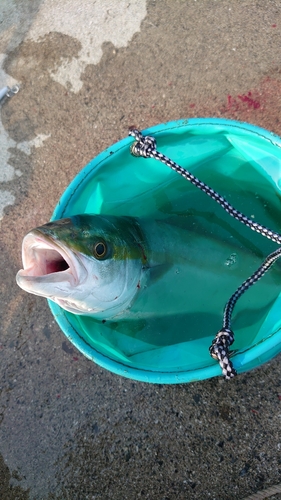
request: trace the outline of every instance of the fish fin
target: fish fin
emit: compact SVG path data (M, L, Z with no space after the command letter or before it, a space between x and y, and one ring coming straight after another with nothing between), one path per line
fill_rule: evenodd
M149 268L150 279L153 281L156 281L164 276L173 266L173 264L171 263L165 262L167 263L159 264L158 264Z

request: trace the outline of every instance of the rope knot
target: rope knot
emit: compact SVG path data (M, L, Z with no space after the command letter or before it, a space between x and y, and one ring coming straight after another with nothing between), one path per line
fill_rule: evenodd
M143 136L140 131L132 127L129 133L130 136L134 137L135 141L131 147L131 153L135 156L150 158L157 160L164 164L179 174L207 195L217 203L232 217L263 236L281 245L281 235L271 230L264 226L253 221L242 213L235 209L227 200L214 190L187 170L176 163L168 157L156 149L156 142L154 138L149 136ZM223 328L218 332L209 349L211 355L214 359L218 360L226 379L232 378L237 374L230 360L229 346L234 342L234 334L230 328L232 315L235 306L237 302L244 293L260 279L264 276L277 259L281 257L281 246L279 248L267 256L259 268L237 288L228 301L224 309L223 324Z
M218 332L211 345L209 349L211 355L214 359L218 360L223 372L224 377L228 380L234 377L237 373L233 366L233 365L229 358L229 347L234 341L234 334L231 329L227 328L223 328Z
M151 157L151 153L155 150L156 150L156 141L154 137L147 136L143 136L141 132L136 129L132 129L129 133L129 135L133 136L136 140L131 147L131 153L135 156L141 156L147 158Z

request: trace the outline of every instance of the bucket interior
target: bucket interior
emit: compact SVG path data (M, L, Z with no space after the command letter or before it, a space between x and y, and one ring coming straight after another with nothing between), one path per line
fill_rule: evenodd
M176 257L168 273L159 277L163 299L163 310L147 317L141 313L148 306L140 301L140 315L133 319L101 321L60 310L58 314L63 315L63 328L68 337L89 357L97 361L97 354L103 358L103 365L113 369L111 363L142 372L178 374L206 369L217 364L209 355L209 346L221 326L224 306L237 287L257 269L268 254L276 249L277 245L233 219L216 202L166 166L154 160L133 157L128 149L133 140L127 139L108 149L88 165L74 180L64 194L53 216L56 219L82 213L124 215L166 222L177 219L186 221L184 239L175 240L177 252L183 255L183 262ZM235 208L251 218L277 232L281 231L280 214L281 149L277 138L254 127L228 122L203 119L178 124L157 126L156 130L157 148L226 198ZM237 354L246 353L276 334L280 344L281 308L281 263L277 262L270 271L239 300L234 311L232 325L235 335L233 349ZM174 314L164 313L176 294L178 307ZM190 248L192 248L187 279L183 267L189 257ZM52 303L51 308L56 317L60 308Z

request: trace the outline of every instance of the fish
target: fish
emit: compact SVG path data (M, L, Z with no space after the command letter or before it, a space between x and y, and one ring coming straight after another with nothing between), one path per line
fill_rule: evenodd
M135 319L201 313L207 314L222 313L225 303L238 286L254 271L262 260L262 251L253 242L251 231L237 232L213 214L193 211L157 219L103 214L80 214L49 222L30 231L24 238L22 244L23 269L19 270L16 277L17 284L25 291L51 300L70 313L89 316L101 321ZM249 297L242 305L258 313L278 296L276 279L272 277L262 279L262 285L256 284L257 292L248 292Z

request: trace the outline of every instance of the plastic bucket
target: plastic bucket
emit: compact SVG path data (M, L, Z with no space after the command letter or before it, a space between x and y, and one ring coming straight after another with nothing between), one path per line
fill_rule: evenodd
M156 137L158 150L165 154L215 189L246 215L254 217L259 222L278 232L278 216L280 212L281 168L281 139L273 134L256 126L229 120L200 118L160 124L142 132ZM239 222L229 222L230 217L219 207L203 193L198 194L196 188L156 160L133 157L130 153L131 137L127 137L104 151L95 158L75 177L62 196L52 216L52 220L83 213L126 215L138 217L163 217L163 199L165 203L165 218L169 209L174 213L176 208L186 202L189 215L193 211L201 218L206 205L210 217L209 203L214 203L214 213L224 226L232 225L237 238L246 239L253 248L250 252L256 253L254 269L263 260L262 256L277 248L273 243L243 227ZM176 335L182 323L171 323L165 330L165 320L154 320L148 324L126 325L115 322L103 323L88 317L70 314L49 300L50 308L59 326L70 341L89 359L114 373L136 380L153 383L184 383L213 377L222 374L218 363L209 356L208 348L221 324L217 323L217 330L207 331L197 337L190 336L187 319L182 334ZM274 294L269 304L258 312L243 313L243 306L234 322L235 340L232 361L238 373L254 368L269 360L281 351L281 299L279 292L281 281L278 265L270 271ZM229 293L226 289L225 299L216 315L215 323L223 315L223 308L229 297ZM223 264L230 267L236 258L234 251ZM200 330L200 320L205 314L204 305L195 318ZM242 281L252 273L246 270ZM204 325L208 325L209 320L206 316ZM178 204L179 192L182 196Z

